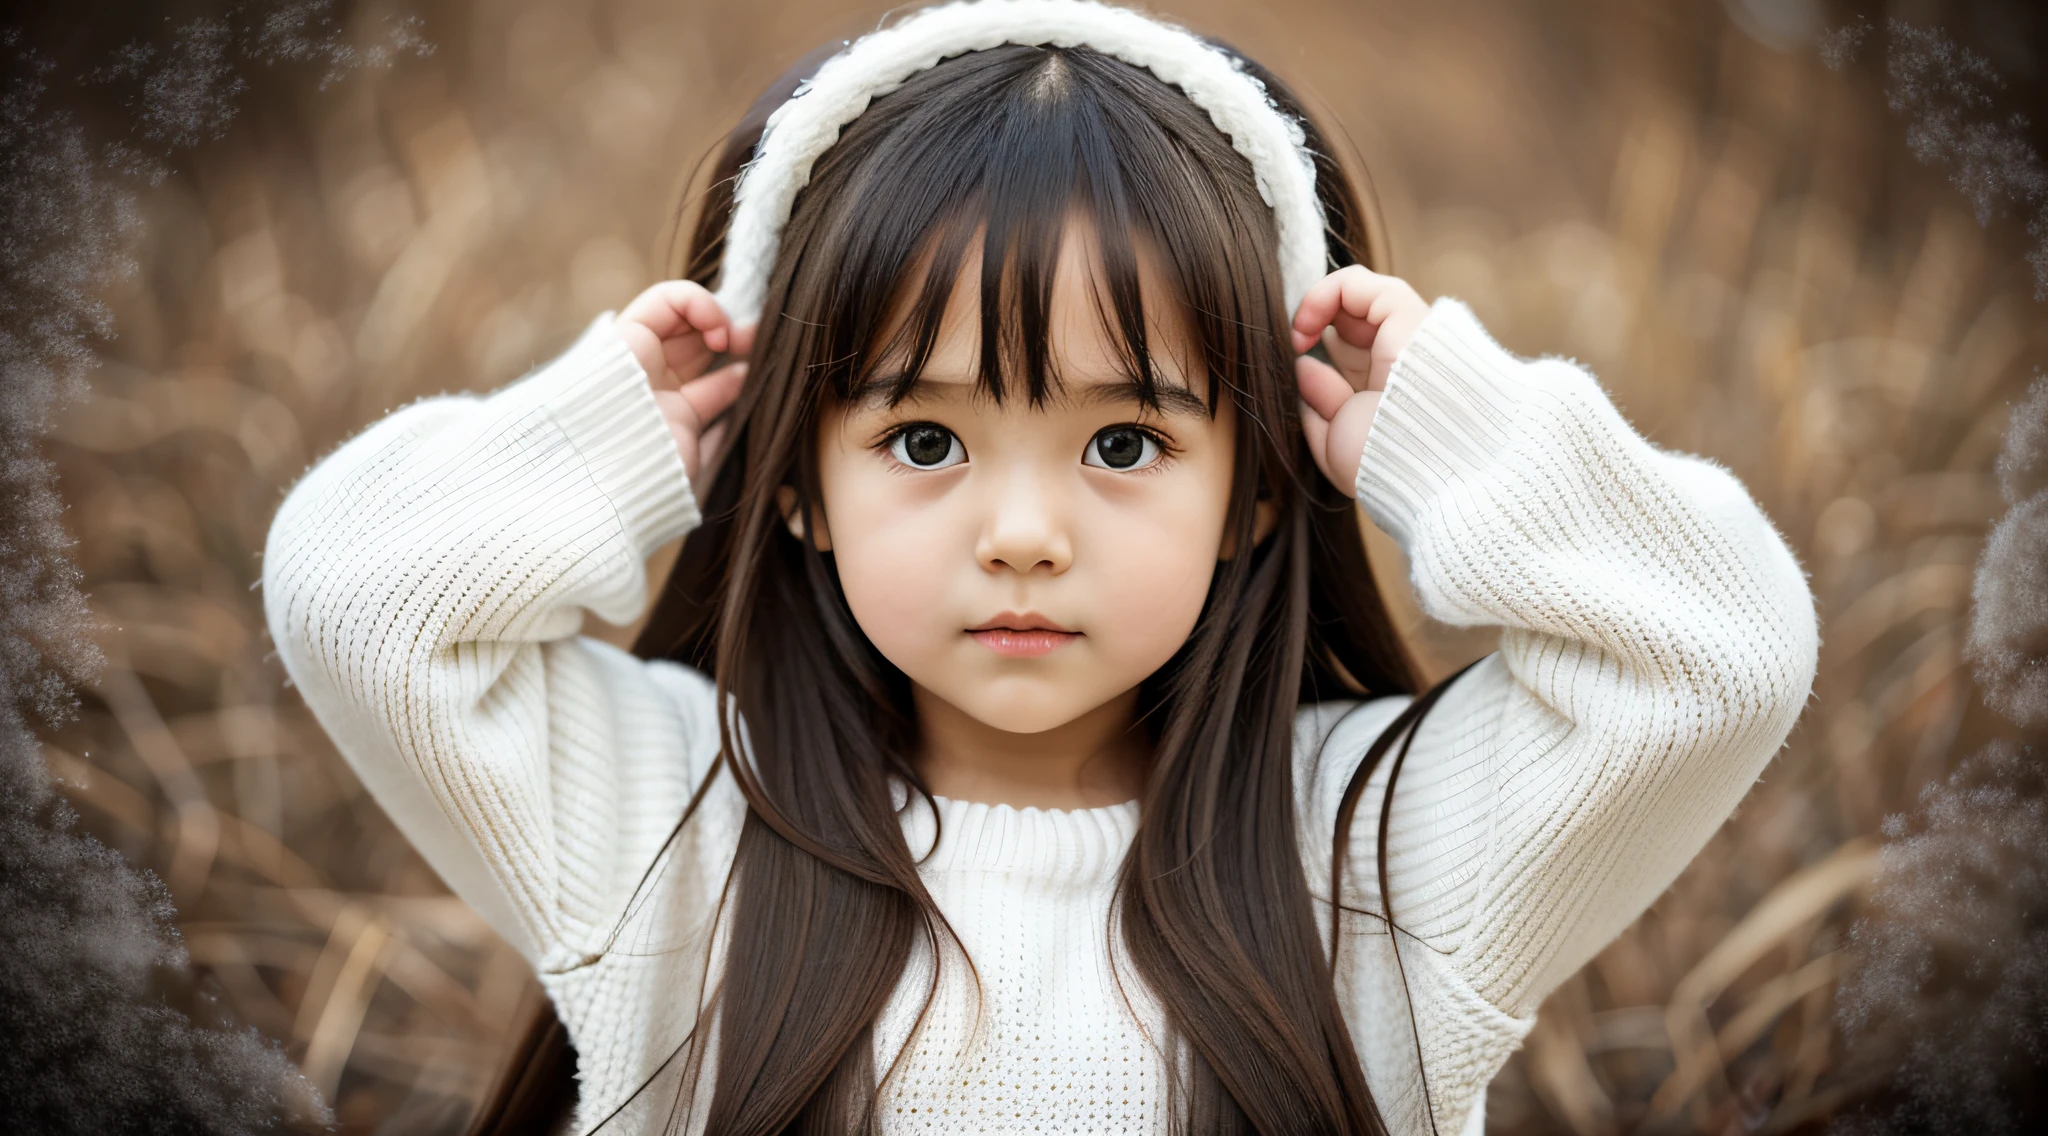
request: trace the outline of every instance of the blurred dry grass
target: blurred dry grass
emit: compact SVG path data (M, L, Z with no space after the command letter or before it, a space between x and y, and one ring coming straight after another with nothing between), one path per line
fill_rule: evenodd
M1492 1089L1490 1126L1501 1132L1792 1131L1841 1100L1830 999L1844 927L1872 861L1871 834L1982 729L1960 650L1972 565L1998 501L1990 473L2009 397L2048 353L2009 232L1982 230L1933 173L1909 165L1871 78L1770 51L1735 32L1712 2L1462 0L1435 6L1283 0L1262 8L1208 0L1163 5L1295 79L1370 161L1407 275L1425 292L1465 297L1510 349L1582 359L1653 439L1720 459L1749 483L1809 566L1825 619L1822 675L1791 747L1672 892L1547 1004L1537 1031ZM855 34L880 8L790 0L738 10L684 0L432 0L419 6L438 54L320 92L284 90L147 200L151 235L138 276L115 299L123 338L52 444L111 666L80 721L49 740L48 758L96 832L169 881L194 958L231 1012L289 1045L351 1132L456 1131L493 1066L527 977L523 964L427 871L349 774L270 656L254 581L268 520L282 492L311 460L394 406L426 393L501 385L662 272L673 210L691 166L763 83L820 39ZM1440 672L1485 645L1417 622L1413 631Z

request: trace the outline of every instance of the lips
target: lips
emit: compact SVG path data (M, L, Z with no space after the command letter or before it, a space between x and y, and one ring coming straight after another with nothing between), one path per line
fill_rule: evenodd
M1080 633L1071 631L1044 616L1033 613L1003 612L975 627L967 629L967 633L984 646L1000 655L1025 658L1044 656L1081 637Z

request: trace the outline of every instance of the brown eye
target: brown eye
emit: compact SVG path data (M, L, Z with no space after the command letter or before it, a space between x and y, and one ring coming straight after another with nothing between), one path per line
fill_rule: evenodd
M916 469L941 469L964 462L967 458L964 449L956 435L942 426L928 423L919 423L907 427L897 433L891 444L891 453L898 462Z
M1115 426L1099 431L1089 442L1084 452L1084 464L1120 471L1128 471L1146 467L1157 461L1161 453L1161 448L1156 440L1144 431L1132 426Z

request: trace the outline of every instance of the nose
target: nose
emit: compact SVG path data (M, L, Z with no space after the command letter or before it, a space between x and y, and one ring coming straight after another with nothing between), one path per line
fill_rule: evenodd
M977 558L984 570L994 572L1006 569L1027 575L1041 570L1054 577L1067 571L1073 560L1072 544L1059 496L1041 473L1022 463L1006 471L996 487L978 543Z

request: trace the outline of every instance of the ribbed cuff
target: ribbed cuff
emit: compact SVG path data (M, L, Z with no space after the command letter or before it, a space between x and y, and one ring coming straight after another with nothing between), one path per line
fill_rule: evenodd
M641 557L646 557L663 544L696 527L701 516L673 437L656 403L646 375L606 312L598 317L563 355L515 385L560 428L581 455L604 495L613 504Z
M1500 460L1511 444L1516 407L1534 382L1527 362L1499 347L1463 301L1439 297L1395 362L1367 439L1356 478L1355 494L1377 524L1407 547L1413 520L1448 489Z

